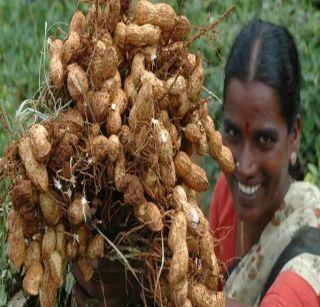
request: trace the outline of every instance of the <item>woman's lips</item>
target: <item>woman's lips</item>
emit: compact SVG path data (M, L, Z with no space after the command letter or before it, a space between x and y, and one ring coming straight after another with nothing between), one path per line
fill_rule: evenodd
M251 185L246 185L242 183L236 179L235 178L236 185L238 190L241 194L242 195L248 198L254 198L259 191L261 187L261 184Z

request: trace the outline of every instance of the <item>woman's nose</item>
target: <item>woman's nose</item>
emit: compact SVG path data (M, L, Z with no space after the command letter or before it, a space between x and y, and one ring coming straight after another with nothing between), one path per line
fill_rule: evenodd
M247 179L255 176L258 168L257 160L257 156L256 155L250 147L250 143L243 146L243 147L238 153L236 157L236 171L240 177L244 178L242 179Z

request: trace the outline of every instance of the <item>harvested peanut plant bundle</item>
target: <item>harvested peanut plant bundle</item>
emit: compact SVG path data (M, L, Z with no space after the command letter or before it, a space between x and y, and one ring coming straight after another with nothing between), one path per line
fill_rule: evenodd
M68 108L42 122L34 124L15 142L8 147L0 165L1 179L11 177L10 196L12 204L9 221L9 244L8 255L17 271L25 267L23 289L28 295L39 296L41 306L52 306L56 301L58 289L64 284L67 264L72 260L78 264L85 280L90 280L95 273L88 259L103 257L117 258L133 271L141 286L141 296L146 305L150 299L162 306L222 306L224 302L222 293L218 293L219 267L213 251L213 241L208 224L196 201L195 192L202 192L208 189L208 181L205 170L191 160L194 148L200 155L211 155L225 173L233 172L234 164L230 150L222 145L221 135L215 129L213 121L209 115L207 101L200 96L204 80L204 69L201 57L188 52L190 25L186 16L178 16L168 4L153 4L145 0L138 0L133 14L128 12L128 1L113 0L107 1L86 0L87 12L77 11L71 20L67 37L63 41L52 37L49 41L50 61L50 84L47 90L55 96L46 95L46 104L52 106L57 101L72 101Z

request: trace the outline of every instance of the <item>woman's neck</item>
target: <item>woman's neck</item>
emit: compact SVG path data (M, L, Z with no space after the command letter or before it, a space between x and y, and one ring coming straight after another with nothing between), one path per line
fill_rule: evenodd
M282 199L276 207L266 213L262 218L257 221L253 223L247 223L239 219L237 224L237 241L236 248L238 256L242 256L248 252L252 247L254 245L258 242L261 235L263 231L268 224L272 219L276 211L284 207L285 205L284 198L293 180L290 176L284 192Z

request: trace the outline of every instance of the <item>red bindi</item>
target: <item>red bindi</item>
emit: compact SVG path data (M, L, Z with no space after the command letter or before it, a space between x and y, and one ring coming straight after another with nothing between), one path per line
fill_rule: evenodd
M246 122L245 125L245 131L246 133L250 133L251 131L251 127L250 123Z

